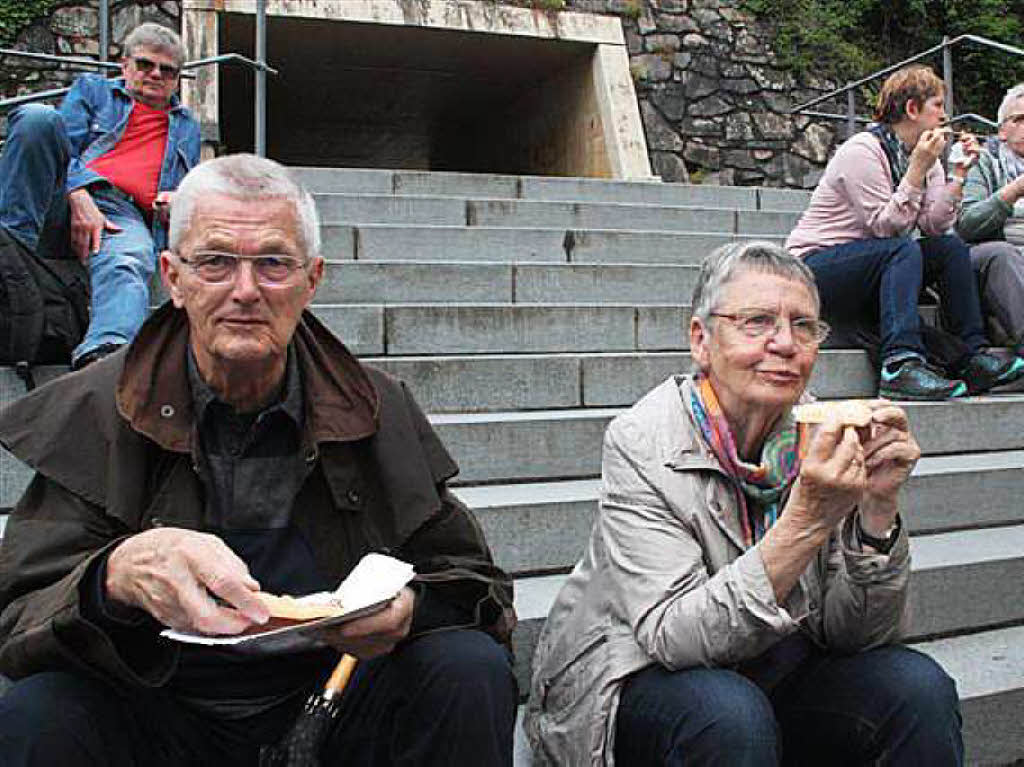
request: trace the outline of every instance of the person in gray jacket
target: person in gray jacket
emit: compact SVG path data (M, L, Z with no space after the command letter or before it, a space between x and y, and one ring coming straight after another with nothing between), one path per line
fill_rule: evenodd
M818 292L808 267L772 243L727 244L705 260L694 295L689 339L697 373L670 377L611 423L604 438L600 503L588 547L555 601L538 644L525 725L538 765L727 765L828 764L959 765L964 760L957 692L950 677L929 657L897 644L907 623L908 537L897 507L898 493L920 455L903 410L884 400L870 401L870 424L858 430L833 418L811 430L796 427L790 408L802 397L827 326L820 320Z
M962 204L956 225L958 233L971 245L971 259L978 281L984 312L998 323L992 334L993 340L1013 344L1018 355L1024 356L1024 82L1007 90L998 111L998 134L984 141L977 163L967 173Z

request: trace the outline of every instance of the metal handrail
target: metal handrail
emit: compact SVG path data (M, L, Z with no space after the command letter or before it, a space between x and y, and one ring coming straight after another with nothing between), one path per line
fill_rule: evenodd
M88 58L42 53L12 49L0 48L0 56L6 55L24 58L50 61L65 64L74 67L120 69L120 63L98 60Z
M867 122L855 116L854 92L858 88L872 81L885 76L912 63L942 51L943 55L943 71L946 88L947 107L952 111L952 88L953 70L950 49L961 42L971 42L986 46L1019 56L1024 56L1024 49L972 34L963 34L951 39L944 37L941 43L902 61L884 68L791 109L789 114L805 114L833 119L845 119L848 124L848 131L851 135L855 130L855 121ZM811 107L845 93L847 97L847 113L843 115L806 111ZM987 118L972 113L955 116L952 120L974 119L996 128L996 123Z
M277 75L278 71L262 62L258 62L236 53L230 53L183 63L182 68L182 78L195 78L193 73L183 71L213 64L228 63L242 63L254 69ZM0 113L22 104L48 100L64 96L71 88L64 87L20 95L0 100ZM69 63L94 66L107 69L121 69L121 64L68 57ZM22 51L10 51L0 48L0 55L8 54L23 55L30 58L44 58L61 62L66 61L62 57L50 54L32 54Z

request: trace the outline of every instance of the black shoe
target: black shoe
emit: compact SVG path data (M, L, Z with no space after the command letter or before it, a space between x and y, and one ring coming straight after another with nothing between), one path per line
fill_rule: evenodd
M887 366L883 366L880 376L879 397L895 400L938 401L962 396L967 393L967 386L962 380L944 378L937 370L919 358L911 358L899 363L895 370L890 370Z
M989 353L979 352L971 357L960 373L961 378L967 383L969 394L976 394L984 392L996 386L1008 384L1024 376L1024 360L1017 356L1003 357Z
M121 348L123 344L117 344L107 343L99 346L85 353L72 363L71 368L76 371L82 369L90 364L99 360L107 356Z

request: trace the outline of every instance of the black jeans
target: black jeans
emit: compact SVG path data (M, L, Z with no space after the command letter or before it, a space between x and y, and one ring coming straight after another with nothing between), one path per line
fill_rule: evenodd
M360 664L344 695L342 708L323 755L323 765L471 765L511 767L517 692L508 652L482 631L458 630L425 635L400 647L392 654ZM274 743L287 731L304 700L304 695L259 716L229 722L201 715L158 689L121 693L101 682L65 672L45 672L18 681L0 701L0 763L6 766L75 767L99 766L178 767L256 765L261 744Z
M969 354L977 353L986 344L977 285L971 264L968 246L954 234L917 240L907 237L861 240L817 251L803 258L814 275L820 292L823 316L830 322L839 326L856 324L865 320L878 324L881 340L880 358L883 362L910 352L926 358L917 307L922 285L935 284L942 300L943 326L966 344Z

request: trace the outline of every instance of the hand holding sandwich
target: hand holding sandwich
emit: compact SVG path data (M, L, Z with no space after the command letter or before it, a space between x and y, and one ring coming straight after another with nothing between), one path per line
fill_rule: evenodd
M268 609L256 596L260 586L251 576L246 565L216 536L180 528L164 527L148 530L129 537L114 548L107 559L105 590L107 598L120 604L143 609L161 623L177 630L215 635L237 634L253 625L265 623L269 617Z

